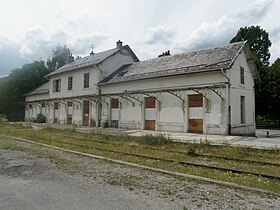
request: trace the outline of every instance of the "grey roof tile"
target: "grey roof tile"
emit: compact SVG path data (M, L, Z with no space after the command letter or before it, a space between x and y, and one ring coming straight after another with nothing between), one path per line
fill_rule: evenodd
M27 94L24 95L26 96L32 95L43 94L47 94L49 91L49 82L46 83L42 85L38 88Z
M161 57L134 63L130 65L126 65L122 67L112 74L100 82L99 85L106 84L122 82L144 79L159 77L193 73L206 71L215 70L223 68L230 68L230 67L245 44L247 42L239 42L217 47L204 49L196 51Z
M128 50L134 58L136 62L138 59L136 55L133 52L128 45L126 45L120 48L115 48L97 53L84 57L76 59L72 62L61 67L47 75L46 77L48 77L66 72L90 66L97 65L120 50L124 49L124 48Z

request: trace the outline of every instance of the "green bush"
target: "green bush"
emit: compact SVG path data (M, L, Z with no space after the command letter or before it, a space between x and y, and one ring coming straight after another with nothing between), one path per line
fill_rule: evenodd
M166 144L171 142L171 139L170 138L165 136L161 134L158 135L146 134L145 135L141 137L141 141L145 143L146 144L153 145L157 145Z
M102 127L104 128L108 128L109 126L109 125L108 121L104 121L106 122L103 122Z
M96 127L96 122L92 117L90 121L90 126L92 127Z
M196 149L194 147L190 147L189 149L188 147L187 153L188 155L193 156L197 156Z
M34 122L39 123L45 123L46 121L46 116L45 116L41 113L39 113L36 118L35 120L34 118Z

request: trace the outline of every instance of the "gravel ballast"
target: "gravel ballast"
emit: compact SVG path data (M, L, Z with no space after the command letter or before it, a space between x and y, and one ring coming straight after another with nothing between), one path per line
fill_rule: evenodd
M149 171L110 162L68 153L48 148L40 147L25 143L0 139L0 209L185 209L280 209L280 198L266 194L221 186ZM17 149L10 145L16 145ZM22 152L14 150L22 150Z

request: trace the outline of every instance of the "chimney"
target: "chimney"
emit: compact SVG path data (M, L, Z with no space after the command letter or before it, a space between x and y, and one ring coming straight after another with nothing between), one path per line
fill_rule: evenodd
M66 64L72 63L74 60L74 58L72 54L70 52L70 56L69 54L66 61L68 63Z
M121 48L122 47L122 43L124 42L121 42L120 40L116 42L116 48Z
M167 51L162 53L163 54L158 55L158 57L168 56L171 55L170 50Z

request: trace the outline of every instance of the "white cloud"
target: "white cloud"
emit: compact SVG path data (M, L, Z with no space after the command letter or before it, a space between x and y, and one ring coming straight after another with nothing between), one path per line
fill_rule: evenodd
M271 1L269 0L267 1L262 0L254 2L255 3L242 10L232 14L222 16L217 22L210 23L206 22L203 23L190 34L187 39L182 41L180 40L175 43L175 48L179 51L184 51L192 49L196 49L206 47L227 43L229 42L231 38L235 35L240 27L247 26L258 23L267 13L271 5Z
M146 37L147 43L152 44L157 44L157 43L165 45L170 43L175 34L175 31L169 28L168 26L164 25L160 25L153 27L149 27L147 30Z

